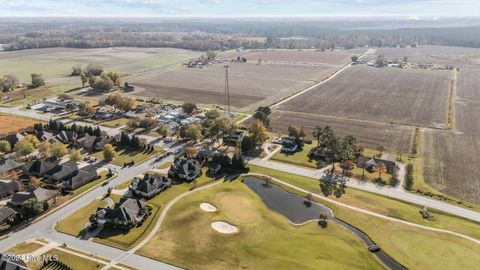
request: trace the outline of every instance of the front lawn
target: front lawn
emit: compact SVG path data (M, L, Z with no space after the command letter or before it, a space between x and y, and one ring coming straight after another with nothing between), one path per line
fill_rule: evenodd
M74 197L75 197L82 193L99 184L103 182L108 179L107 176L108 172L107 171L103 171L99 174L100 178L97 179L82 186L78 188L73 191Z
M73 254L63 251L59 249L56 248L51 250L44 254L45 255L58 256L58 260L72 269L79 270L88 270L101 269L106 265L99 263L97 264L96 260L92 258L92 260L77 256Z
M100 207L105 207L107 204L105 200L95 200L90 203L82 208L78 210L69 216L59 221L55 227L56 230L63 233L71 235L76 237L81 235L81 233L85 226L89 221L90 215L95 213L96 209Z
M351 172L352 172L352 178L354 178L362 181L375 182L378 178L379 174L375 172L371 173L366 170L365 170L363 174L363 169L359 167L355 167ZM392 176L392 175L386 173L382 173L381 176L382 181L384 181L386 185L387 184L388 184Z
M306 144L304 145L302 150L291 154L284 153L280 151L274 154L271 158L271 160L283 162L288 163L295 165L307 167L316 169L317 167L317 163L315 160L311 160L308 156L309 153L312 148L316 146L316 142L312 142L312 144Z
M102 125L108 127L115 128L123 126L127 124L129 120L129 119L122 117L112 120L103 122L99 125Z
M162 152L164 150L160 147L155 146L153 151L148 151L132 149L128 147L118 147L115 149L117 153L114 159L111 163L118 166L123 166L125 162L126 164L132 161L137 165L149 159ZM104 160L103 154L102 150L89 156L95 157L100 160Z
M21 242L23 243L19 243L7 251L9 252L17 255L24 254L29 254L43 247L43 245L35 242Z

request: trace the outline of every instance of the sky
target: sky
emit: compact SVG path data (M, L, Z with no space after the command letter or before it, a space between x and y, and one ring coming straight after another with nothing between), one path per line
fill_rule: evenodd
M294 16L299 17L313 16L328 17L354 16L359 17L382 16L398 16L407 17L430 16L480 16L480 0L474 0L35 0L31 1L23 0L0 0L0 17L33 16L37 17L52 16L75 17L266 17Z

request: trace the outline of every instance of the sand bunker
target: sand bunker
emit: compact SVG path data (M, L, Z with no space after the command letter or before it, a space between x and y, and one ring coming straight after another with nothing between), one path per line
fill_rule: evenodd
M236 233L238 232L238 228L235 226L223 221L216 221L211 223L211 227L218 232L226 234L231 234Z
M217 208L213 205L209 203L203 202L205 203L201 203L200 206L201 209L206 212L217 212Z

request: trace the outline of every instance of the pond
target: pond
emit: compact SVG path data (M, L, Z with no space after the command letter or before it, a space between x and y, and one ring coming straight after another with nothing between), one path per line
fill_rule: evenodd
M266 186L264 181L256 177L246 177L243 182L252 190L261 197L262 201L272 210L281 214L293 223L299 224L318 219L321 212L327 214L329 220L331 220L337 224L352 232L364 242L367 248L368 247L376 244L369 238L367 234L355 227L341 220L334 217L331 210L329 208L313 201L310 207L304 204L305 198L289 192L277 186L271 184ZM383 251L381 250L373 253L384 265L393 270L401 270L408 269L396 261Z
M332 211L328 208L320 204L313 202L309 208L305 203L305 199L301 197L288 192L278 186L272 185L265 186L263 181L254 177L248 177L244 179L244 183L251 189L261 197L263 202L267 205L267 207L284 216L293 223L299 224L318 219L320 214L323 213L327 214L328 218L332 219Z

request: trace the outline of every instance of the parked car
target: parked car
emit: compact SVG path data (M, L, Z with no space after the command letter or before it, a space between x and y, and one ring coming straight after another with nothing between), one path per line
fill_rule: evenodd
M368 245L368 249L369 251L374 253L380 251L381 249L379 246L375 245L370 245L369 247Z

